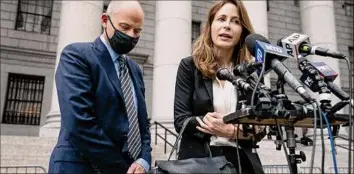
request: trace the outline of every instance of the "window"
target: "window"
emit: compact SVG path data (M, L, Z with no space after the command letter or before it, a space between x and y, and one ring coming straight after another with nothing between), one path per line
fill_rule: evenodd
M270 11L269 2L271 0L266 0L266 3L267 11Z
M345 1L342 6L342 7L345 11L345 15L348 16L353 16L353 12L354 4L352 0L345 0Z
M104 4L103 11L103 13L105 13L108 7L108 4Z
M17 15L15 28L16 30L20 30L39 33L48 34L50 34L51 21L52 15L53 0L19 0L18 5Z
M8 79L4 110L2 119L2 123L9 124L40 125L41 111L43 97L44 85L44 76L37 76L18 74L10 73Z
M201 22L197 21L192 21L192 43L194 43L194 41L198 38L200 34L200 30Z

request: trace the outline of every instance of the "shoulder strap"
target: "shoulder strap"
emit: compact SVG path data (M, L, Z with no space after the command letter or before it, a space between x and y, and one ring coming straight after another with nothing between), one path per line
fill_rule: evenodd
M179 134L171 151L169 156L168 161L169 161L174 151L177 149L178 143L182 137L184 131L186 127L191 119L195 118L195 116L191 116L193 117L188 117L184 122L181 129ZM209 145L207 141L205 144L205 148L207 152L208 151L210 157L212 157L211 151Z
M195 118L193 117L188 117L184 122L181 129L179 134L171 151L169 156L168 161L169 161L174 151L177 149L178 143L182 137L182 135L187 125L192 118Z

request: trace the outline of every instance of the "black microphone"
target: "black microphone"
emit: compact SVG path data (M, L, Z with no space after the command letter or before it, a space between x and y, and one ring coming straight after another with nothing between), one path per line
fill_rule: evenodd
M309 36L302 34L297 33L293 33L293 34L287 37L284 37L278 40L277 44L279 45L277 46L281 46L286 49L287 49L288 54L292 55L296 57L300 54L312 55L316 55L341 59L345 59L345 55L336 51L327 48L316 46L311 46L310 43Z
M310 46L309 44L305 43L304 43L299 46L299 52L305 54L313 55L317 55L322 56L335 58L340 59L345 59L345 55L343 55L343 54L327 48L316 46Z
M239 64L234 67L234 71L233 72L235 76L239 75L250 74L257 70L258 68L262 67L263 63L264 62L253 62L249 63L243 63Z
M254 87L256 86L256 81L257 81L259 77L257 72L259 69L263 64L262 62L253 62L249 63L245 63L239 64L234 67L233 74L236 76L240 76L242 77L249 83ZM268 91L271 91L271 89L262 83L259 83L258 87L261 89L264 89Z
M350 99L349 94L344 91L339 87L337 85L330 81L325 82L327 83L327 87L331 90L331 92L339 98L339 99L344 100L348 100Z
M268 39L258 34L251 34L246 37L246 45L251 55L255 57L258 62L265 62L265 70L269 70L273 69L275 73L287 83L294 90L304 99L308 102L312 102L313 100L302 84L291 74L290 70L286 68L280 60L283 60L290 57L285 50L281 47L269 44L270 42ZM267 42L261 42L259 38Z
M219 68L216 73L217 78L220 80L226 80L232 83L233 85L238 87L247 91L252 91L253 89L250 84L249 84L243 79L241 77L232 75L228 69L226 68Z

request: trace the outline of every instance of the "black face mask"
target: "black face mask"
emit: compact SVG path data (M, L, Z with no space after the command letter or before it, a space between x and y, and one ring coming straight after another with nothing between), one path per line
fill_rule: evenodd
M135 38L131 37L120 31L115 28L109 16L108 15L108 19L110 22L115 31L113 36L110 39L108 36L106 28L106 35L112 48L116 53L121 54L125 54L130 52L136 45L139 39L139 37Z

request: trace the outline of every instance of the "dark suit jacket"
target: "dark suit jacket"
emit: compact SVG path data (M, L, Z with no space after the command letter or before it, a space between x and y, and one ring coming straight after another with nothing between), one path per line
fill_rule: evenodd
M179 132L185 119L192 116L198 116L202 118L207 112L214 112L213 103L213 99L212 80L204 78L201 73L196 67L192 57L188 57L181 60L177 74L175 90L174 113L174 123L176 131ZM195 118L187 126L180 143L179 159L183 159L195 157L207 157L208 155L204 146L206 142L209 143L210 139L210 135L203 133L196 129L196 126L199 125ZM252 145L252 141L248 140L239 140L238 143L244 149L251 149ZM251 96L239 94L238 100L249 100ZM240 104L235 108L240 109Z
M61 172L84 173L88 172L91 165L95 166L104 173L109 173L126 172L128 168L133 161L127 152L127 145L128 121L121 86L113 62L107 49L98 37L94 42L86 43L74 43L67 46L63 49L55 77L61 114L61 127L57 144L53 151L50 162L49 172ZM147 117L145 98L145 91L142 73L137 64L128 58L128 67L134 86L138 108L138 116L141 138L142 136L142 149L139 157L151 164L151 155L149 123Z

